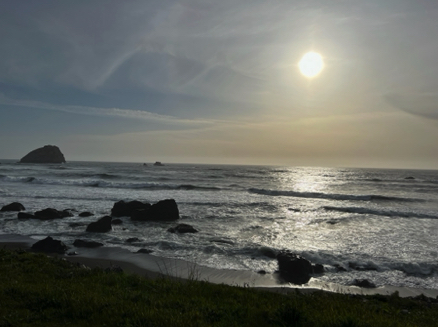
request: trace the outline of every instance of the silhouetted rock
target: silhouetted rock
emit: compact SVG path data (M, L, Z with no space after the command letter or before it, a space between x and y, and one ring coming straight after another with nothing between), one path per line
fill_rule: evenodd
M91 241L87 241L79 239L76 239L73 244L76 248L77 247L94 248L103 246L103 244L99 242Z
M17 218L20 219L34 219L37 218L33 215L28 213L23 212L19 212L17 215Z
M151 205L148 203L144 203L136 200L128 202L122 200L117 202L116 202L111 210L111 216L118 217L126 216L130 217L135 210L140 210L149 209Z
M406 179L404 180L415 180L415 177L409 176L404 178Z
M37 242L32 245L31 249L38 251L49 253L56 253L63 254L67 251L68 247L62 242L63 241L55 240L50 236L46 238Z
M25 208L21 203L17 202L12 202L14 203L11 203L2 207L0 210L1 211L20 211L25 210Z
M108 232L112 230L111 221L112 221L112 217L110 216L105 216L95 222L90 223L87 227L86 231L89 232L100 232L98 233Z
M135 210L131 216L131 220L150 221L173 221L179 219L179 212L178 207L174 199L167 199L158 202L154 204L147 210Z
M29 153L20 160L21 163L66 163L64 156L58 147L50 145L45 146L34 150Z
M351 285L360 287L365 288L375 288L376 286L376 285L369 281L365 279L355 279L351 284Z
M163 166L165 165L158 161L154 163L154 166Z
M310 279L313 269L311 263L307 260L298 255L285 251L281 252L277 255L277 259L279 267L280 277L286 281L298 285L307 283Z
M94 214L90 212L86 211L87 212L81 212L79 215L79 217L85 217L94 216Z
M180 224L175 227L170 228L169 227L168 232L175 233L197 233L198 231L190 225L186 224Z
M52 208L47 208L40 211L36 211L34 215L36 219L44 220L59 219L67 217L72 217L73 215L67 210L60 211Z

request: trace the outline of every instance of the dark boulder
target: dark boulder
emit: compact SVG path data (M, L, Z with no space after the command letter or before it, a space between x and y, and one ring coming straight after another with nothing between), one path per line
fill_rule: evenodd
M50 145L46 145L46 146L36 149L32 151L25 156L20 160L20 163L66 163L64 156L58 147Z
M33 215L28 213L23 212L19 212L17 215L17 218L20 219L32 219L37 218Z
M376 288L376 286L375 284L371 282L366 279L354 279L352 283L349 285L356 286L363 288Z
M160 163L162 162L156 161L154 164L154 166L164 166L164 164Z
M95 222L90 223L87 227L86 231L89 232L100 232L98 233L108 232L112 230L111 221L112 221L112 217L110 216L105 216Z
M40 211L35 212L35 218L38 219L42 220L61 219L67 217L72 217L73 215L67 210L59 211L55 209L51 208L47 208Z
M11 203L2 207L0 210L1 211L20 211L25 210L25 208L21 203L17 202L12 202L14 203Z
M76 239L73 244L76 248L77 247L94 248L103 246L103 244L99 242L91 241L87 241L79 239Z
M138 210L143 210L148 209L152 206L148 203L144 203L136 200L127 202L126 202L122 200L117 202L116 202L111 210L111 216L117 217L128 216L128 217L132 215L133 211Z
M180 224L175 227L170 228L169 227L168 232L175 233L197 233L198 231L190 225L186 224Z
M94 214L90 212L86 211L87 212L83 212L79 213L79 217L87 217L94 216Z
M299 285L307 283L310 279L313 272L312 264L307 260L300 256L289 252L284 251L277 254L277 259L279 267L280 277L287 282Z
M149 209L141 210L135 210L131 216L131 220L148 221L173 221L179 219L179 210L176 203L174 199L167 199L158 202L152 205Z
M55 240L50 236L33 244L31 248L32 250L44 252L49 253L54 253L63 254L67 251L68 247L61 241L57 240Z

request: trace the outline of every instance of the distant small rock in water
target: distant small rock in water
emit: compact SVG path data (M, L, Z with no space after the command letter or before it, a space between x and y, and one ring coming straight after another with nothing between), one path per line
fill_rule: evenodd
M57 146L50 145L46 145L46 146L36 149L32 151L25 156L20 160L20 163L66 163L64 156L60 150Z
M165 165L158 161L154 163L154 166L163 166Z
M12 202L14 203L11 203L2 207L0 210L1 211L20 211L25 210L25 208L21 203L17 202Z

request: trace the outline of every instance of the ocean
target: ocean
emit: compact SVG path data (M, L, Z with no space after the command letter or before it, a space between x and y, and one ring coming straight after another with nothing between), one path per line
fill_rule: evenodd
M20 164L10 160L0 160L0 206L15 202L21 202L30 213L50 207L60 210L71 209L74 217L47 221L17 219L17 212L0 212L0 234L20 234L39 240L49 236L61 240L71 247L75 239L92 240L104 243L106 247L122 247L134 252L141 248L151 250L153 256L180 259L203 266L222 269L275 272L278 268L274 254L282 250L288 250L325 267L325 273L316 277L320 281L348 285L359 279L366 279L378 286L408 287L438 290L438 171L341 168L210 165L186 164L144 165L140 163L72 162L64 164ZM120 200L138 200L151 203L170 198L176 200L180 213L180 220L176 222L138 222L124 216L122 225L115 225L112 232L105 233L89 233L85 231L87 224L109 214L114 203ZM193 234L169 233L167 229L179 223L190 224L200 232ZM82 219L78 213L88 210L96 215ZM129 243L125 240L137 237L137 242Z

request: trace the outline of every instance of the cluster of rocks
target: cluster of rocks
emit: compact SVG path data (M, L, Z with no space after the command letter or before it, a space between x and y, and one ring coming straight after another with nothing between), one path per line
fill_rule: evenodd
M105 216L95 221L88 224L84 223L73 223L69 225L73 227L86 226L86 232L103 233L112 231L112 225L124 223L121 219L113 219L113 217L129 217L134 221L175 221L179 219L179 209L174 199L166 199L153 204L137 201L119 201L114 204L111 210L111 215ZM324 267L319 264L313 264L308 260L300 256L289 251L282 251L278 253L269 249L262 253L270 258L276 258L279 267L278 273L282 281L299 285L307 283L312 276L319 275L324 273ZM4 206L0 210L1 211L18 211L17 217L21 219L37 219L41 220L60 219L73 216L72 209L68 209L60 211L52 208L48 208L31 214L23 212L25 208L22 204L15 202ZM68 251L68 246L59 240L54 240L50 236L33 244L32 249L36 251L64 254ZM196 233L199 231L187 224L179 224L174 227L169 228L167 232L174 233ZM72 245L78 248L94 248L103 246L102 243L77 239ZM362 287L376 287L372 283L366 280L355 280L353 284ZM348 268L357 270L370 269L370 267L363 267L351 263ZM88 217L94 214L90 212L83 212L78 215L81 217ZM126 240L127 243L135 243L141 241L137 238L131 238ZM150 253L153 251L146 249L140 249L137 253ZM338 271L346 271L340 265ZM76 252L69 252L70 255L77 254Z

